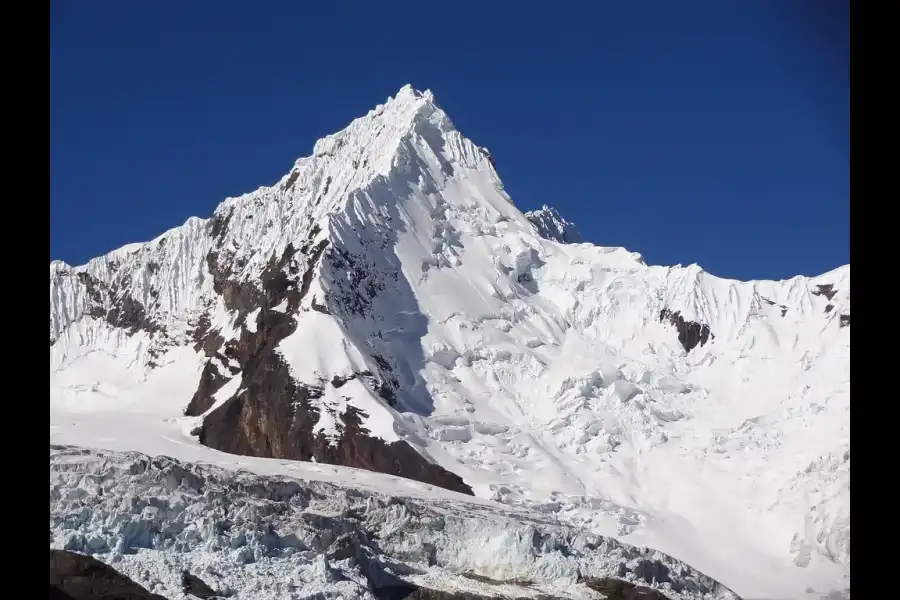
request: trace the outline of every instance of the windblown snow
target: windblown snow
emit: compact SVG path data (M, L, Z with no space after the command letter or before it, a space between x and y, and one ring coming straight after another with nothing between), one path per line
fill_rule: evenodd
M490 154L460 134L431 95L408 87L345 129L322 140L276 184L223 202L209 221L195 218L145 244L132 244L76 268L55 260L50 266L50 373L51 443L159 455L273 476L292 475L366 492L441 499L435 511L499 511L513 532L535 519L614 546L614 539L671 555L747 598L819 598L849 587L850 265L816 277L744 282L720 279L695 266L649 266L638 253L581 242L573 226L548 207L524 215L505 192ZM232 281L256 283L279 258L302 246L327 249L328 262L298 254L283 266L285 273L309 272L299 306L286 301L273 309L292 314L297 327L275 347L297 382L323 382L315 431L338 439L338 417L349 405L363 412L365 428L386 442L404 440L428 459L463 478L475 491L475 499L405 479L328 465L235 456L205 448L193 433L206 417L183 417L209 362L224 382L214 396L217 404L241 394L241 364L224 355L207 356L197 342L198 327L229 340L258 329L259 307L229 311L213 270L226 264ZM51 455L51 521L60 535L71 505L52 500L64 496L59 453ZM214 569L227 569L228 552L212 555L165 554L170 562L205 561ZM466 544L458 559L474 561L501 539L475 541L459 532ZM298 569L325 569L306 551L283 558ZM457 518L461 532L482 526L484 517ZM393 401L357 373L382 377ZM575 559L543 558L571 575ZM476 568L444 562L438 575ZM78 548L109 553L115 541L104 542ZM123 554L119 559L140 576L139 560ZM242 589L238 574L224 575L229 585Z

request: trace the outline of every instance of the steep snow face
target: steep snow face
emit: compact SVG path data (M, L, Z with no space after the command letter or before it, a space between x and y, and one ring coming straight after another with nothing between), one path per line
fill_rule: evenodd
M525 212L526 218L533 223L542 237L562 243L581 243L584 241L576 226L562 217L555 208L548 207L545 203L541 209Z
M274 186L223 202L209 221L194 219L147 244L130 246L80 267L51 263L51 423L59 440L107 448L126 442L94 425L118 421L136 429L172 417L210 446L230 452L358 466L411 478L552 514L596 533L650 546L682 559L747 597L801 597L809 587L820 593L849 586L849 426L850 268L784 281L737 282L712 276L697 266L655 267L625 249L571 243L569 224L549 208L524 215L505 193L488 152L461 136L431 95L406 87L386 103L323 141ZM92 423L93 438L74 431L70 423ZM176 456L189 446L166 446Z

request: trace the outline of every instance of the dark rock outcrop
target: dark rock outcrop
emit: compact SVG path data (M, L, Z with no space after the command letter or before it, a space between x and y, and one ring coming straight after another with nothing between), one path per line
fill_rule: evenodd
M637 585L630 582L613 578L585 578L582 582L589 588L602 594L609 600L669 600L669 598L660 591L649 587Z
M68 600L166 600L164 597L150 592L112 567L89 556L67 551L50 549L50 597Z
M205 418L200 435L201 444L234 454L321 462L365 469L412 479L471 495L473 491L460 477L425 459L405 441L386 442L370 435L370 431L363 426L364 412L350 406L336 418L338 433L334 441L321 434L314 434L313 428L319 419L319 409L309 401L322 396L322 388L298 383L291 378L288 367L275 352L268 354L265 362L257 367L265 375L242 379L242 393L228 400Z
M817 289L810 292L814 295L819 296L823 296L829 301L836 295L837 291L833 288L833 284L820 284L816 286Z
M660 322L666 322L667 321L677 329L678 335L678 339L687 353L696 347L705 345L711 339L715 338L708 325L687 321L681 316L680 311L673 312L668 309L663 309L660 313Z
M221 240L224 235L227 231L234 212L234 208L230 208L226 214L216 213L209 222L209 229L211 237L216 240Z
M152 334L160 330L160 326L153 322L148 316L144 306L136 300L127 292L111 289L110 294L112 300L110 308L106 312L105 318L110 325L124 329L133 334L140 330L146 331Z
M295 168L290 174L288 178L282 186L280 190L285 191L293 187L298 178L300 174L300 170Z
M67 594L61 590L51 585L49 595L50 600L74 600L73 597Z
M185 594L189 594L201 600L214 600L219 597L219 594L203 581L203 580L187 571L183 571L181 580L182 590Z
M332 248L328 256L330 268L342 274L340 285L336 285L331 292L334 296L333 301L342 308L343 312L355 316L366 316L370 314L372 309L372 302L379 293L385 290L389 282L396 282L399 278L399 274L396 270L389 273L379 273L376 267L368 261L365 255L351 253L338 248Z
M338 389L354 378L358 378L389 403L393 400L396 381L390 372L390 364L376 356L379 373L364 371L350 377L318 382L300 382L292 377L289 367L276 350L277 345L296 330L295 314L309 291L316 268L328 248L328 242L311 243L315 232L311 232L308 242L298 249L289 245L280 257L273 256L258 283L240 281L232 277L229 257L213 250L207 257L215 291L222 296L228 310L237 312L238 323L258 308L254 329L243 327L238 338L224 343L218 333L210 330L208 317L199 322L195 331L195 345L211 358L205 366L198 387L185 412L188 416L198 416L207 412L215 403L214 395L234 376L242 377L237 393L206 416L199 432L200 443L233 454L296 460L315 460L319 462L359 468L409 478L470 495L474 492L460 477L427 460L405 441L386 442L373 436L363 425L366 414L350 406L343 414L332 415L338 427L337 439L332 440L313 430L320 417L319 408L311 401L322 397L326 384ZM361 258L340 251L328 255L350 274L355 292L352 297L340 298L353 311L365 311L382 286L370 274ZM223 374L219 365L235 365ZM274 309L286 302L286 311Z
M213 277L213 288L222 298L228 310L237 312L237 321L245 320L251 311L258 309L255 332L243 327L238 339L225 342L218 331L210 331L209 317L201 317L194 334L195 347L204 351L206 355L220 361L210 361L205 365L198 388L184 413L190 416L200 416L214 404L213 395L239 370L245 380L253 375L264 376L264 363L269 355L273 355L275 346L296 329L296 323L290 314L296 310L309 288L315 267L328 242L323 242L311 249L308 245L298 250L303 257L311 252L303 277L299 280L295 275L299 268L294 261L298 251L290 244L278 259L273 256L263 273L259 288L253 282L243 282L232 278L231 261L224 253L212 251L207 257L207 265ZM229 373L221 373L215 362L233 362L241 366ZM287 301L287 312L272 310L283 301Z

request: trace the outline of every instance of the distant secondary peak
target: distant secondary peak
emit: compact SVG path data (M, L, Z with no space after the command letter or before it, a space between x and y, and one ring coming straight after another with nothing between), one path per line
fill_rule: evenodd
M541 209L530 211L525 213L526 218L535 226L541 236L547 239L563 243L582 243L583 239L575 224L564 219L555 208L550 207L545 204Z

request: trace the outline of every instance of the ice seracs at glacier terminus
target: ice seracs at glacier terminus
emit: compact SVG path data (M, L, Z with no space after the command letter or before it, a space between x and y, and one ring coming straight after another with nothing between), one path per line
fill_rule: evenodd
M653 267L632 251L583 243L574 226L548 207L524 215L504 191L491 155L459 133L431 94L408 87L334 136L325 137L276 184L223 202L209 220L195 218L147 243L130 245L76 268L57 261L50 264L51 442L251 468L262 474L294 475L366 489L457 498L453 491L555 518L576 528L659 550L684 561L746 597L817 597L849 587L849 427L850 265L817 277L741 282L714 277L697 266ZM631 565L620 577L642 582Z

